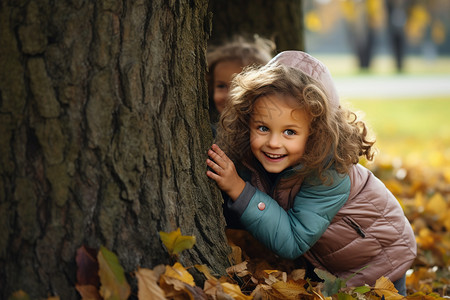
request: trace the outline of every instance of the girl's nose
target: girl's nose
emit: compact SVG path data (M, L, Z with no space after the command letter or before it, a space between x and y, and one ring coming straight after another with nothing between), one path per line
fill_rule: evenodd
M278 135L276 134L271 134L267 142L268 146L272 148L276 148L280 147L280 139Z

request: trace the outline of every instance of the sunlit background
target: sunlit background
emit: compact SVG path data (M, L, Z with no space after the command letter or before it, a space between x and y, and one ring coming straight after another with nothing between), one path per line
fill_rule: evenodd
M335 80L342 104L349 106L360 113L369 124L376 137L378 152L374 162L368 163L363 161L388 187L400 201L414 229L418 246L418 257L414 265L414 273L406 279L409 290L427 292L436 291L442 295L448 295L450 284L450 26L450 1L446 0L304 0L305 43L307 51L322 60L329 68Z
M448 33L450 29L450 1L446 0L312 0L304 0L305 43L307 51L325 62L334 76L342 102L365 112L366 119L376 133L381 154L399 156L405 159L411 152L424 154L429 158L431 153L438 152L432 155L435 164L442 161L436 157L449 161L450 117L450 38Z

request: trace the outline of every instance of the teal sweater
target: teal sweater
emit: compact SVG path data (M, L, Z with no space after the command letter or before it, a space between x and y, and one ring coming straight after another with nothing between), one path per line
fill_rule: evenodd
M348 199L350 192L350 179L348 175L341 175L332 169L328 174L332 184L321 184L318 178L306 178L295 198L292 208L286 211L269 195L259 190L247 181L244 190L234 203L230 200L227 205L228 209L237 214L242 225L255 237L267 247L280 256L289 259L295 259L310 249L326 230L333 218Z

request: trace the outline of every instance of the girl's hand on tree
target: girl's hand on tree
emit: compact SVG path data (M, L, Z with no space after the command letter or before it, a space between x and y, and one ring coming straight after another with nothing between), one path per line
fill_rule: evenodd
M241 193L245 187L245 183L242 179L238 174L235 168L234 164L222 150L214 143L209 151L208 149L208 154L211 159L207 159L206 162L208 166L211 170L206 171L207 176L212 179L215 180L220 189L229 195L232 200L235 201Z

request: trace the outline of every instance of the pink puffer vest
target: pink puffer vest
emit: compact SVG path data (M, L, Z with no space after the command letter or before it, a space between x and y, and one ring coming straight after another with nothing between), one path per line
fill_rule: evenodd
M347 286L360 286L366 284L373 285L377 279L383 276L388 277L393 282L402 277L411 265L416 255L416 245L414 233L397 200L381 181L374 176L370 171L360 165L355 165L350 172L351 187L349 199L336 215L323 235L305 255L316 267L327 270L340 278L347 278L356 272L359 273L347 282Z

